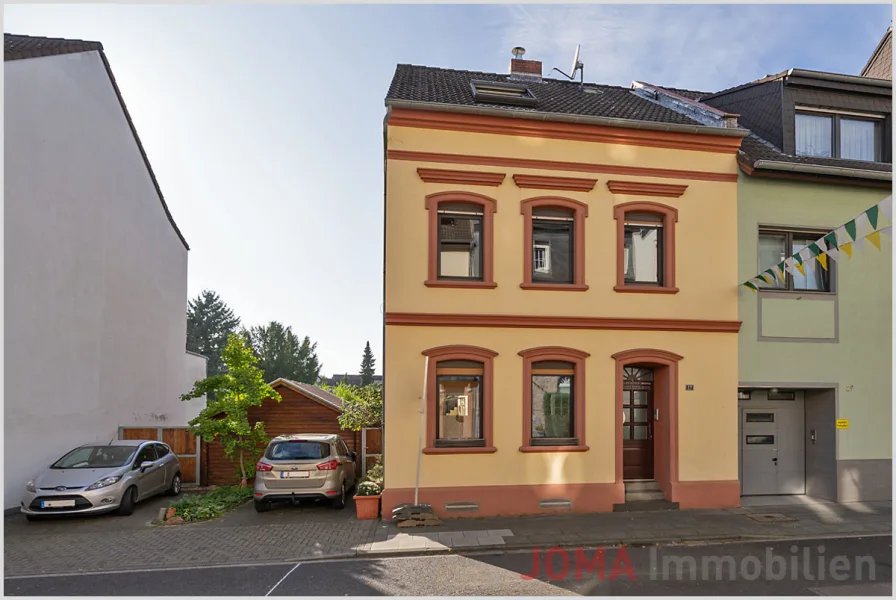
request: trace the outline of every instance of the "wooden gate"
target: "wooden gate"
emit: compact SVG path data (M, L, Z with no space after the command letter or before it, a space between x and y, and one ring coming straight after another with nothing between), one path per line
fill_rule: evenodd
M181 466L182 485L199 485L201 445L199 438L189 434L187 427L123 427L119 426L119 440L153 440L160 441L168 445L177 456Z
M376 459L382 457L382 436L383 432L382 428L364 428L362 431L362 475L366 475L367 469L375 464Z

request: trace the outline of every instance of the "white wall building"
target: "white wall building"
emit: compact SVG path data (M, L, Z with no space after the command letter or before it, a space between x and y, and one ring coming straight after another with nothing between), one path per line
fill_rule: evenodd
M205 359L185 351L187 294L187 244L170 215L99 43L5 35L5 301L4 510L17 508L25 482L75 445L116 438L119 426L182 426L201 409L202 401L181 402L178 397L205 374Z

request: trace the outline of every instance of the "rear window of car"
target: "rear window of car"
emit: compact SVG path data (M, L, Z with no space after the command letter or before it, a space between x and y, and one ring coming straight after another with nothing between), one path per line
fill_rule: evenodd
M265 455L266 458L273 460L313 460L325 458L330 455L330 447L328 443L324 442L319 442L295 440L296 441L289 441L277 442L270 445Z

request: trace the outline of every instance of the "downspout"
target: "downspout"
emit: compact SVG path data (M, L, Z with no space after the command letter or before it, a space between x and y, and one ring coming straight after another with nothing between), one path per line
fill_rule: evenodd
M387 358L386 347L386 254L387 250L386 237L387 216L386 205L387 199L388 131L388 123L392 109L388 104L383 123L383 171L384 175L383 182L383 273L382 308L381 312L382 320L382 337L383 343L381 356L382 360L383 383L382 390L383 404L381 422L381 463L383 467L383 491L386 486L386 457L385 412L387 392L385 372Z

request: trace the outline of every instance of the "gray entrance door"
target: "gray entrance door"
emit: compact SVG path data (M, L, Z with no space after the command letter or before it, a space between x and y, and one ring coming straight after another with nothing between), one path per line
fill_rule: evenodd
M742 474L742 495L772 495L780 493L778 485L778 448L779 438L777 409L744 409L742 413L741 444L743 467Z

